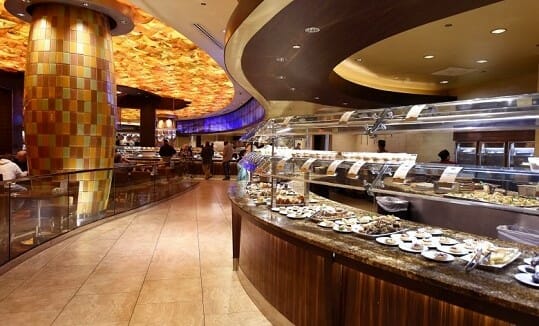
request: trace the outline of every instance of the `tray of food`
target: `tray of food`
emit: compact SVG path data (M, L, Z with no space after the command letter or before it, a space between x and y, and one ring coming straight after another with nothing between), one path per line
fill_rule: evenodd
M516 248L508 248L493 246L485 248L477 249L480 250L461 257L465 261L468 263L473 262L474 260L478 262L478 267L489 269L500 269L505 267L517 259L522 253Z
M374 239L380 237L385 237L390 236L393 234L402 232L407 230L402 224L402 222L396 217L388 215L376 217L373 221L365 224L360 224L354 228L354 233L361 237L368 239Z

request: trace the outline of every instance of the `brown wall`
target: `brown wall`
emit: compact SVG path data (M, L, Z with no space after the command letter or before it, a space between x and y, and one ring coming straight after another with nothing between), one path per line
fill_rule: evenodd
M0 154L9 153L14 153L22 148L23 141L22 138L23 123L22 108L23 84L24 77L23 73L15 73L0 71L0 139L3 139L0 143Z

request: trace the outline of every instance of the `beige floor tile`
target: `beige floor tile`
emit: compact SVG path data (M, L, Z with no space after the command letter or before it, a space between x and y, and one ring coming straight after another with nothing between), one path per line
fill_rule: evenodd
M47 264L47 267L54 266L73 266L90 265L95 266L102 260L106 253L106 251L96 252L87 252L73 251L69 249L66 249L58 255Z
M200 278L200 266L198 262L190 263L171 264L169 263L156 263L152 262L146 276L146 280L162 280L166 279L189 278Z
M225 314L241 312L258 312L257 308L245 292L241 286L241 284L233 286L207 287L203 287L203 296L204 310L205 314Z
M93 273L77 292L77 295L96 294L109 294L118 293L139 292L142 286L144 279L144 273L129 274L121 273Z
M137 298L137 293L119 293L115 294L93 295L78 295L73 298L61 313L53 325L95 325L100 324L123 323L128 322L133 311Z
M18 287L23 284L24 280L8 279L0 279L0 301L6 297Z
M152 255L154 250L156 246L156 242L152 241L148 242L141 242L143 241L137 242L130 241L123 239L121 239L111 248L107 255L108 256L145 256Z
M149 280L145 281L139 297L138 304L157 303L193 301L202 300L202 291L200 278L181 278L179 279L155 280Z
M0 314L0 321L3 326L18 326L22 325L29 326L31 325L34 326L50 325L54 320L59 312L53 311L37 311L35 312L24 312L12 313Z
M71 244L70 246L66 248L66 251L77 252L91 252L102 253L100 252L106 253L116 242L116 240L109 240L91 241L80 239Z
M130 325L164 325L204 325L204 318L202 306L202 302L191 301L193 302L156 303L152 304L137 304L130 323Z
M96 267L96 272L119 273L131 273L146 272L149 266L151 259L152 255L140 256L109 256L107 255L100 264Z
M1 302L0 303L0 314L5 313L31 312L46 311L51 311L59 313L76 292L77 288L70 289L59 289L57 290L30 296L18 296L13 293Z
M242 313L221 314L213 315L205 314L205 326L228 326L232 325L253 326L257 326L272 325L260 312L240 312Z

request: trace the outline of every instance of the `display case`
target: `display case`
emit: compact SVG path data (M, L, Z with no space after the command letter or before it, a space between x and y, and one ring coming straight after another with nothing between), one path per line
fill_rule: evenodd
M360 111L350 111L340 115L299 116L271 119L256 128L243 140L271 144L260 155L266 157L262 168L255 168L255 175L263 176L274 183L289 181L304 183L302 197L307 203L309 185L351 189L363 192L373 197L391 195L410 202L410 218L426 223L489 236L496 236L498 225L514 224L527 225L539 230L539 203L536 199L534 190L539 182L539 174L526 168L505 168L507 143L490 141L473 144L462 143L457 151L472 163L475 156L474 149L478 148L478 166L470 165L457 166L428 163L415 164L414 154L295 150L291 147L276 147L277 144L294 144L281 139L297 137L300 133L309 134L311 129L317 132L336 133L345 132L369 134L383 133L392 128L392 133L407 132L415 128L431 130L436 127L443 130L447 124L454 130L467 130L472 122L481 130L488 130L489 126L503 129L522 125L532 115L537 119L539 110L539 94L437 104L431 104L421 109L416 117L408 117L414 107L403 107ZM522 143L515 143L512 148L518 148L519 156L530 153Z
M458 164L475 165L477 164L477 146L476 142L456 142L456 161Z
M527 168L529 167L528 158L534 156L535 152L535 142L529 141L522 141L520 142L509 142L508 148L509 158L509 167L514 167Z

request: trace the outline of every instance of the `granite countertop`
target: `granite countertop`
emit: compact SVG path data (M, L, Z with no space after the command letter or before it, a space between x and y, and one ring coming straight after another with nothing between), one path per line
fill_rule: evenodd
M229 196L232 202L256 218L258 222L268 227L322 249L330 251L337 255L391 274L450 291L454 294L483 299L487 302L527 314L539 317L539 289L518 282L513 276L518 273L517 266L523 264L523 259L531 257L533 251L539 251L538 247L522 245L513 242L509 242L442 228L443 236L450 237L458 240L462 240L471 238L490 241L502 247L518 247L522 253L515 261L500 269L488 269L477 268L468 273L464 269L465 261L455 256L455 261L445 263L428 260L419 254L405 252L397 247L386 246L378 243L373 239L362 238L353 233L347 234L338 233L330 229L323 229L310 220L294 220L271 210L266 206L255 206L243 197L239 186L235 184L230 187ZM373 213L346 206L329 200L311 195L319 200L318 204L325 204L345 208L359 215L363 212L369 215ZM425 225L409 221L403 221L404 227L416 229Z

